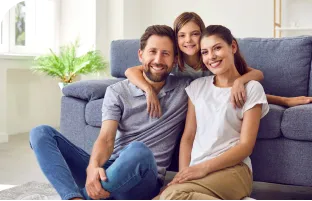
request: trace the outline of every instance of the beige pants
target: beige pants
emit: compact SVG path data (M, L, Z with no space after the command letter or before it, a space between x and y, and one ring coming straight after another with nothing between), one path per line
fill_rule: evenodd
M224 199L228 200L233 199L238 200L250 196L252 189L252 175L247 165L240 163L238 165L215 172L210 174L203 178L182 183L183 184L177 184L170 186L163 191L160 195L153 199L168 200L203 200Z

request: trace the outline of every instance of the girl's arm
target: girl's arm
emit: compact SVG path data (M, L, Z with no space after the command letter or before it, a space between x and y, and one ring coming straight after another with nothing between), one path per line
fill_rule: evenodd
M156 93L152 87L145 79L143 76L143 66L136 66L134 67L129 68L125 71L125 75L129 80L130 82L144 91L145 91L147 100L147 110L151 117L159 117L162 115L160 103Z
M184 130L180 144L179 159L179 171L183 170L184 168L189 167L191 159L191 153L192 147L196 132L196 123L195 108L193 104L189 98L188 101L188 109L187 113L186 122Z
M129 68L125 71L125 75L129 80L130 82L144 91L147 92L151 90L153 90L151 85L147 82L143 76L143 66L136 66Z
M259 70L249 67L247 68L248 72L235 80L231 91L231 102L234 108L237 107L241 109L246 101L246 97L247 97L245 89L245 84L252 80L259 81L263 80L264 78L263 73Z
M299 97L288 97L276 96L267 94L266 96L267 98L268 103L285 106L287 107L291 107L299 105L308 104L312 102L312 97L301 96Z

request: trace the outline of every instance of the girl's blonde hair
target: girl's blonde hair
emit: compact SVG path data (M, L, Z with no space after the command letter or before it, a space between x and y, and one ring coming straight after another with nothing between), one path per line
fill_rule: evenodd
M179 30L187 23L191 21L198 25L200 28L201 33L204 31L205 27L205 25L203 21L199 15L193 12L185 12L181 14L175 19L173 27L174 27L174 29L175 37L178 38L178 34ZM178 61L178 66L180 71L184 71L185 67L184 65L184 61L183 54L178 45L178 39L176 41ZM200 61L195 68L196 69L202 68L202 70L207 70L202 61L202 59L200 51L199 50L198 54L200 58Z

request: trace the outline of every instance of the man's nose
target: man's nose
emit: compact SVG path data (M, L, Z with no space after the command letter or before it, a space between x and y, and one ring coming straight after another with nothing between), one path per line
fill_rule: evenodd
M162 63L163 57L161 53L157 53L155 56L154 61L156 63Z

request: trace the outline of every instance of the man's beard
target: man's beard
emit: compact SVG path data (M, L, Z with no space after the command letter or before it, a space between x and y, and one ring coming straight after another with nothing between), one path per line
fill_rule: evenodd
M160 82L165 81L169 74L170 73L166 72L162 74L156 75L151 73L151 71L149 66L148 64L144 66L144 72L148 79L154 82ZM164 69L168 69L168 66L167 65L159 64L152 64L155 66L159 67L163 67Z

